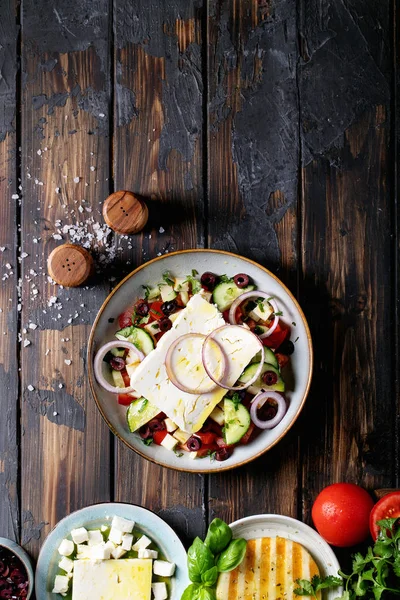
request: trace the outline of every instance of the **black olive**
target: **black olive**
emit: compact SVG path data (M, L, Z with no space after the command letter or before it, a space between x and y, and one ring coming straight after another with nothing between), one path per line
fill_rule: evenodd
M196 451L200 449L202 444L201 440L198 438L194 436L191 436L187 441L186 443L187 447L190 451Z
M200 283L201 282L202 287L206 289L207 290L211 291L214 289L218 279L217 275L211 272L206 272L201 275Z
M159 327L161 331L161 332L165 332L172 328L172 322L168 317L164 317L158 321Z
M148 425L144 425L139 429L139 433L142 439L147 439L150 437L152 437L152 433L149 426Z
M160 431L164 430L166 426L165 425L164 421L159 420L155 418L148 422L148 426L151 431L151 432Z
M232 449L230 448L219 448L216 452L215 457L217 461L224 461L228 459L232 454Z
M149 312L149 306L146 301L142 301L137 304L135 308L136 313L140 316L143 317L147 316Z
M293 354L293 353L295 349L293 342L289 340L284 340L277 350L275 351L278 353L289 355Z
M264 383L269 386L276 384L278 377L276 373L272 371L267 371L262 374L261 378Z
M169 300L171 301L164 302L161 306L161 311L167 316L171 314L176 310L177 306L176 300Z
M234 282L238 288L244 288L246 287L250 284L251 280L251 279L247 274L241 273L234 276Z
M122 371L125 367L125 360L121 357L114 357L110 360L110 364L111 368L117 371Z

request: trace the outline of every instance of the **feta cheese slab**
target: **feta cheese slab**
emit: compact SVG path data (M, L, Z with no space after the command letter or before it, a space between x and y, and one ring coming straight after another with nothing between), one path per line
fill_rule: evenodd
M152 542L152 540L145 535L142 535L135 543L132 547L133 550L137 551L140 549L144 549L148 547Z
M158 558L158 552L153 550L147 549L139 549L138 552L138 557L141 559L152 559L154 560Z
M69 580L68 576L58 575L56 575L54 585L54 589L53 587L52 593L60 594L64 594L68 592L69 584Z
M83 527L75 529L74 528L71 532L71 536L73 541L77 544L81 544L88 541L89 537L88 535L88 531Z
M152 562L148 560L122 558L118 560L92 561L93 560L75 561L72 596L72 600L151 600L152 566Z
M112 522L111 527L117 530L119 530L123 533L132 533L133 529L135 525L135 522L118 516L114 516L112 520Z
M200 294L195 294L190 300L185 309L181 310L172 327L160 340L156 349L149 354L137 368L131 378L131 384L138 393L147 399L165 413L181 430L191 433L199 430L207 417L226 394L226 390L218 386L213 391L202 394L192 394L181 391L169 380L165 366L165 360L167 352L172 343L181 336L190 333L197 333L208 334L225 324L223 317L216 307L205 300ZM224 349L229 354L226 381L227 385L232 385L237 381L243 370L260 349L253 336L248 331L246 337L244 333L245 329L235 327L224 329ZM201 357L193 357L193 361L201 362Z
M154 574L165 577L172 577L175 571L175 564L167 561L159 560L155 560L153 564L153 570Z
M58 549L59 554L63 556L70 556L74 551L75 545L73 541L67 539L63 539Z
M168 597L168 592L166 584L163 582L157 582L152 584L152 591L154 596L154 600L166 600Z

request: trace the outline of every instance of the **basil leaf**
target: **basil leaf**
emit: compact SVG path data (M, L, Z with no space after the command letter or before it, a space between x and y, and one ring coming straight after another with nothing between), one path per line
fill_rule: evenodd
M217 565L219 572L228 572L236 568L242 561L245 555L247 543L245 539L239 538L231 541L229 545L219 556L217 561Z
M198 600L216 600L216 592L214 589L207 587L202 587L199 589L198 596Z
M198 600L199 597L198 594L200 588L199 584L195 583L191 583L185 590L182 596L181 595L181 600Z
M230 542L232 538L232 532L229 526L225 522L218 518L215 518L210 524L208 530L207 535L204 542L206 546L210 549L213 554L218 554L226 548Z
M196 537L192 545L188 551L188 567L189 577L192 582L198 583L202 583L202 574L203 574L214 566L214 558L211 552L200 539L199 537Z
M218 570L216 566L215 566L210 569L204 573L202 574L201 579L202 577L202 582L207 586L212 586L216 583L218 576Z

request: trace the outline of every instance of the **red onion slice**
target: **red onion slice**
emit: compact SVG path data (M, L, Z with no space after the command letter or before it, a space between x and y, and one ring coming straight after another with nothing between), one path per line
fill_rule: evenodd
M184 392L191 394L201 394L208 393L214 390L217 386L214 380L209 375L206 369L204 367L204 375L208 380L203 386L191 387L181 382L174 368L174 354L177 347L185 340L191 338L195 338L205 340L206 338L205 334L195 333L189 333L179 337L171 344L166 355L165 364L167 374L170 380L176 387ZM225 378L226 366L226 362L224 354L217 343L215 343L220 355L221 364L221 378ZM202 362L202 350L199 356L199 362Z
M134 392L136 390L132 387L126 387L122 388L113 386L106 380L103 374L103 360L106 354L113 348L125 348L136 353L141 363L144 358L144 354L139 350L136 347L132 342L116 340L105 344L100 348L95 357L94 362L94 371L97 382L107 391L114 394L119 394L123 393L126 394Z
M286 402L283 396L282 396L276 392L270 391L262 391L252 399L250 412L251 418L254 424L261 429L271 429L278 425L285 415L287 408ZM274 417L269 420L260 420L257 415L257 410L263 406L268 399L276 400L277 406L277 411Z
M252 298L256 298L261 297L267 300L274 310L274 319L271 325L268 329L268 331L258 336L261 339L268 337L273 333L277 326L279 321L279 316L275 313L279 313L278 307L276 303L271 297L271 295L261 291L251 291L242 294L234 300L230 308L229 313L229 320L232 325L237 325L236 320L236 310L241 303L246 300Z
M202 357L204 367L209 377L219 386L225 389L233 391L240 391L247 388L255 382L261 374L264 362L264 347L259 337L248 329L242 326L236 325L228 325L228 324L220 327L215 330L206 337L203 344ZM246 383L240 386L229 386L224 382L224 378L218 379L214 377L214 376L207 364L207 347L211 340L218 344L222 351L221 344L214 339L221 331L227 328L234 328L232 327L240 328L241 331L245 332L245 335L251 336L259 347L261 355L259 366L254 376Z

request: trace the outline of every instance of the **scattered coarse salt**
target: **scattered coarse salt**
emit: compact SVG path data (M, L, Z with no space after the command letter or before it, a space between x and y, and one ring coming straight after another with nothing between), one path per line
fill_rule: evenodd
M45 356L46 356L50 353L50 349L46 349Z
M53 414L53 416L57 416L58 414L58 412L54 411Z
M57 297L55 296L51 296L49 300L48 301L48 306L50 307L54 305L57 301Z
M63 384L61 382L58 387L60 388L58 389L62 389L63 388Z
M55 190L55 191L58 195L60 192L60 187L56 187Z
M151 233L150 235L149 233L148 239L151 239L152 237Z
M33 243L37 244L38 243L40 238L39 239L37 238L33 238Z
M25 258L29 256L29 254L25 252L22 252L21 254L21 258Z
M96 167L94 166L90 166L90 170L93 171L97 170L96 169Z
M40 156L42 153L41 149L38 149L37 152L38 155Z
M103 113L99 113L99 117L102 118L106 117L105 116L105 114Z
M6 247L2 246L1 248L0 246L0 251L3 252L6 250Z
M31 343L29 340L25 339L23 343L23 346L26 347L30 345Z
M52 238L53 237L56 240L62 240L62 236L59 234L53 234Z
M30 391L34 391L35 388L33 387L35 386L29 385L28 384L27 389Z
M80 177L74 177L73 181L75 182L73 183L79 183L80 179Z
M18 194L14 194L10 197L14 200L18 200L19 199L19 195Z
M165 232L165 229L162 227L159 228L159 233L161 234Z
M33 323L29 323L29 328L33 330L36 330L38 326L37 324Z
M65 359L64 361L66 365L69 365L67 366L71 365L72 361L69 359Z

